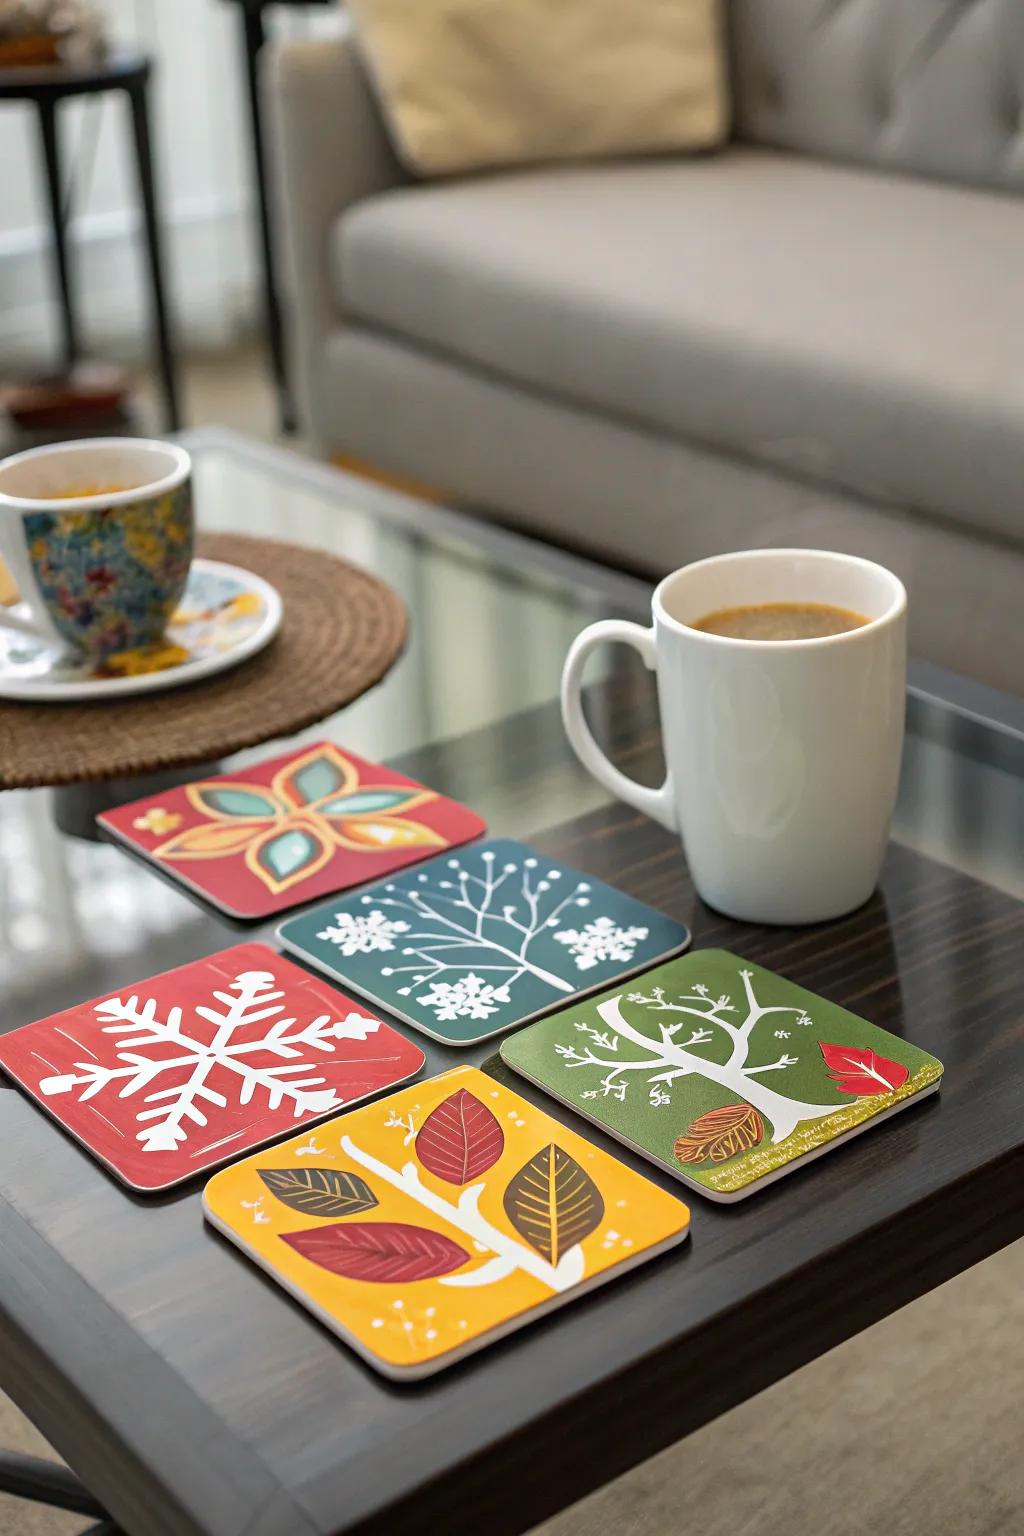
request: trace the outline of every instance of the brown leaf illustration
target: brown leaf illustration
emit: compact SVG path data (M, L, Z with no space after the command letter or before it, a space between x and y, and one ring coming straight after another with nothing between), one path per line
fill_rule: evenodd
M557 1264L562 1255L592 1232L604 1216L604 1202L598 1187L577 1162L552 1142L536 1154L513 1176L506 1189L503 1202L505 1212L516 1231L552 1264Z
M377 1283L405 1283L448 1274L466 1263L470 1254L442 1232L398 1222L350 1222L307 1229L281 1235L282 1240L311 1262L339 1276Z
M269 1191L287 1206L309 1215L335 1217L356 1215L374 1208L379 1202L369 1186L359 1175L329 1168L303 1167L304 1168L258 1169L259 1176Z
M427 1170L448 1183L463 1185L487 1171L501 1156L504 1146L504 1134L495 1116L479 1099L464 1088L448 1097L430 1113L416 1137L415 1148L419 1160Z
M678 1138L674 1145L674 1156L683 1165L709 1161L720 1163L742 1152L750 1150L761 1142L764 1131L763 1121L758 1111L745 1102L718 1108L699 1117L689 1126L687 1134Z

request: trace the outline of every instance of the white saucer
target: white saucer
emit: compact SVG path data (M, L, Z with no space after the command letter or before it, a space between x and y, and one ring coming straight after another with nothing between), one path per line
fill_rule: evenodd
M32 638L0 627L0 698L42 702L61 702L154 692L181 686L232 668L264 648L278 631L284 607L279 592L264 579L240 567L199 557L192 562L185 593L163 641L156 646L111 657L104 663L70 661Z

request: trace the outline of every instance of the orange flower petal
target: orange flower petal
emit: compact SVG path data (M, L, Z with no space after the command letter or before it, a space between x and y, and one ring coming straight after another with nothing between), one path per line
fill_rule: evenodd
M262 821L245 821L237 820L217 821L194 826L154 849L154 857L170 860L206 858L210 859L223 857L240 851L266 832L266 823Z
M381 851L398 848L427 847L443 848L448 846L447 839L432 829L416 822L390 816L368 817L353 819L332 818L330 828L336 842L355 851Z

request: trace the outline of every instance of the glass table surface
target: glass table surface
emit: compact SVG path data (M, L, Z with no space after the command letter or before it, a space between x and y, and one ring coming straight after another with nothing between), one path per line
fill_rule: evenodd
M617 615L646 620L651 585L507 531L225 432L202 432L182 439L194 451L196 500L200 527L284 538L339 554L380 574L400 592L411 614L410 641L405 654L379 687L286 745L328 736L371 759L390 759L540 708L554 709L563 657L574 634L595 618ZM185 962L212 921L204 909L113 846L63 834L55 818L52 790L0 794L0 1029L12 1028L113 985ZM1018 897L1024 897L1024 704L931 668L913 668L902 782L893 831L896 839ZM472 803L498 835L528 836L602 804L608 797L579 766L566 744L538 755L514 793L498 763L474 779ZM605 670L642 670L632 653L606 652ZM225 761L232 768L285 748L285 743L270 743Z

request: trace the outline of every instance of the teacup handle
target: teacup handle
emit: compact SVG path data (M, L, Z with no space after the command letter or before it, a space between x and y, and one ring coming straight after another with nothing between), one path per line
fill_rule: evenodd
M620 620L603 620L590 625L577 636L570 648L564 665L561 686L562 720L570 743L582 763L596 779L615 796L675 832L679 830L670 770L661 788L653 789L639 784L616 768L598 746L586 722L581 701L581 686L584 667L590 652L602 643L621 642L632 646L640 655L648 670L656 671L655 631L632 622Z
M13 525L6 508L0 507L0 557L4 562L18 592L19 600L13 607L0 604L0 627L30 636L51 646L63 648L64 642L43 611L33 599L34 582L29 562L25 553L20 528Z
M12 607L0 605L0 628L15 631L52 645L54 641L53 631L43 622L37 622L32 614L32 610L24 602L20 602Z

